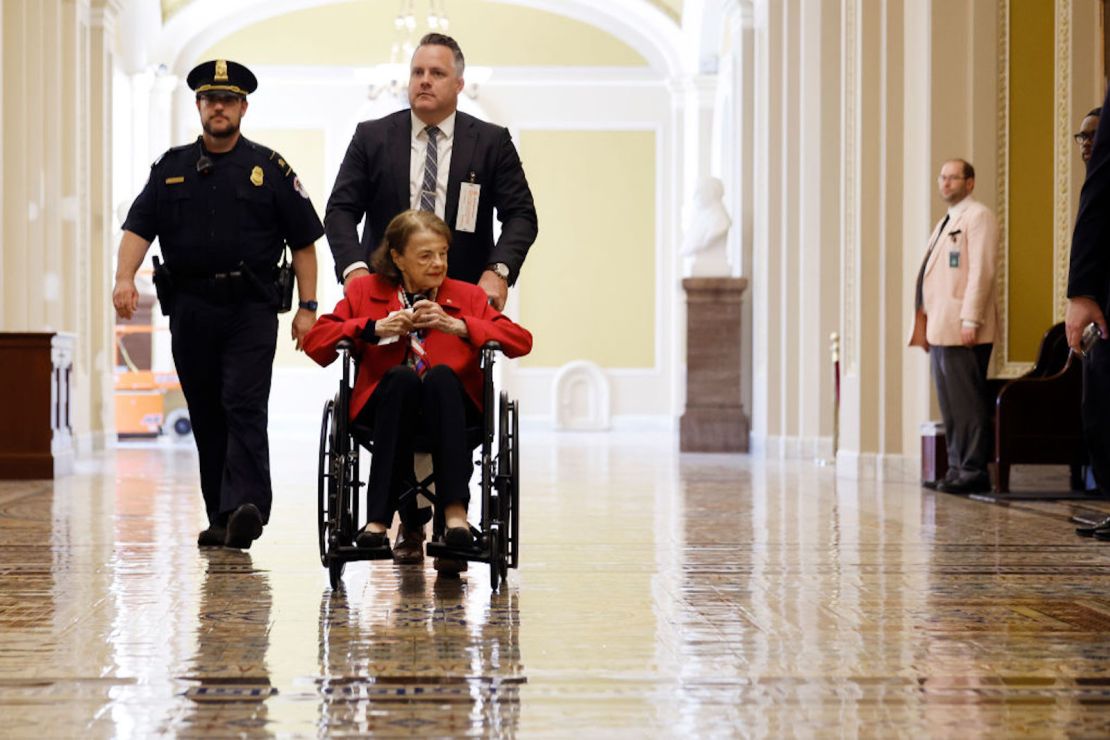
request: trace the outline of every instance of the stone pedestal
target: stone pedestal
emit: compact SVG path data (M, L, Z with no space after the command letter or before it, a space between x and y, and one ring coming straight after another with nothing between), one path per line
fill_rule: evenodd
M750 425L741 404L741 298L747 284L746 278L695 277L682 280L687 299L687 376L686 409L680 421L680 450L686 452L743 452L748 450Z

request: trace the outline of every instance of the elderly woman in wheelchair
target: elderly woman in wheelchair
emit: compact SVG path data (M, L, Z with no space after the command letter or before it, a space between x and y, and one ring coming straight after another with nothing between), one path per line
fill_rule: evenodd
M366 524L356 533L355 546L365 549L389 549L388 530L403 494L413 492L413 456L420 446L430 453L434 470L435 501L442 524L442 543L453 552L475 547L467 515L474 443L467 432L493 417L487 408L492 398L481 363L483 347L493 342L509 358L529 353L533 341L529 332L490 306L480 287L446 277L451 232L443 221L429 212L407 211L393 218L371 260L375 273L352 282L332 313L321 316L302 342L306 352L316 363L327 365L337 358L337 348L348 347L359 363L347 410L351 429L367 429L372 455L367 490ZM423 527L423 522L401 522L404 528Z

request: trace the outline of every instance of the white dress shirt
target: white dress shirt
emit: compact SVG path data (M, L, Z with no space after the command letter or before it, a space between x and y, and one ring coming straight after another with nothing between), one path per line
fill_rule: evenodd
M970 195L950 207L947 212L949 223L954 223L967 209L972 200ZM962 328L976 329L982 325L978 322L965 319L962 322Z
M442 220L445 216L445 209L447 185L452 153L456 113L452 113L436 126L441 130L437 137L437 174L435 212ZM410 111L412 122L412 133L410 149L410 207L415 210L419 210L421 190L423 183L429 138L426 130L428 126Z

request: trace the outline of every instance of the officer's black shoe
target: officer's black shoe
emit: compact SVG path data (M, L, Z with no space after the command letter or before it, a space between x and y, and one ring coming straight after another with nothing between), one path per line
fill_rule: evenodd
M1110 516L1092 526L1075 528L1076 535L1087 537L1093 537L1097 536L1098 532L1105 530L1110 531Z
M218 525L210 525L208 528L200 532L197 539L197 543L198 547L223 547L226 540L226 527Z
M253 504L246 504L241 506L232 513L228 520L225 543L225 547L240 549L249 549L252 542L260 537L263 529L263 520L257 507Z
M1101 541L1110 541L1110 529L1100 529L1095 531L1093 535L1094 539Z

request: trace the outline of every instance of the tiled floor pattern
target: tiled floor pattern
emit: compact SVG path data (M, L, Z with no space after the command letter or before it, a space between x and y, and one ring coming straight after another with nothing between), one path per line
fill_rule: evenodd
M332 593L315 551L314 452L305 439L275 439L273 461L277 505L270 528L249 552L195 549L201 506L189 447L127 448L82 466L79 474L55 483L0 483L0 737L263 737L386 736L714 737L969 736L1103 737L1110 734L1110 545L1074 537L1068 516L1110 509L1099 502L1020 502L998 506L924 491L915 486L836 480L831 470L805 462L761 462L738 456L679 456L666 435L562 436L531 429L524 439L522 564L502 593L490 595L485 567L454 580L438 578L431 567L349 564L343 590Z

